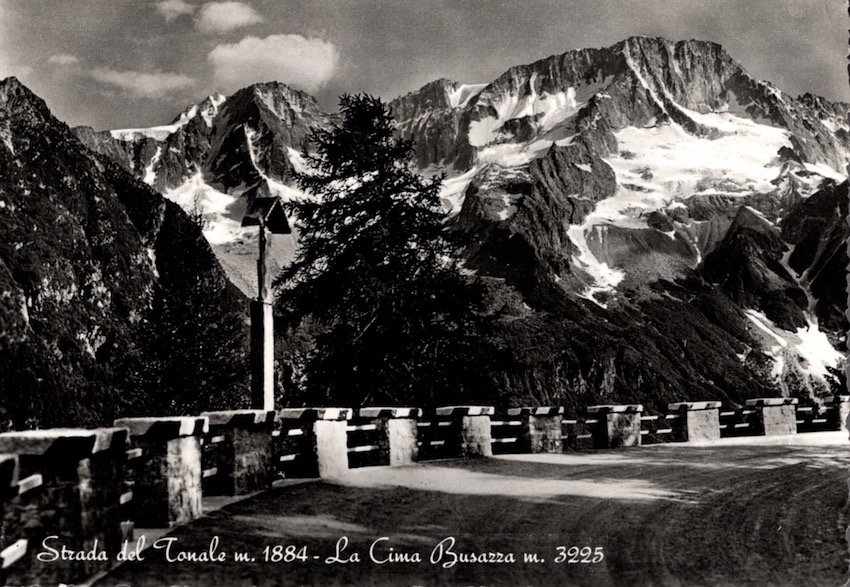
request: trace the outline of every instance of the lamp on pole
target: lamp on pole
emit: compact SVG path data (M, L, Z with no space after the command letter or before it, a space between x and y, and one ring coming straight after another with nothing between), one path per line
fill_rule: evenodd
M242 220L242 226L259 226L259 254L257 262L257 273L258 279L257 298L251 300L250 312L251 320L251 387L252 395L251 404L254 409L274 410L274 344L272 299L270 299L267 278L267 243L266 230L271 234L290 234L291 230L279 197L255 197Z

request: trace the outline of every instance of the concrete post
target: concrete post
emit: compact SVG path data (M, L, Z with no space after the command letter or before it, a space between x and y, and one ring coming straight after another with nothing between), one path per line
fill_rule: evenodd
M134 490L133 510L135 526L145 528L164 528L176 526L200 517L202 510L202 472L200 438L208 431L208 420L204 417L151 417L147 418L124 418L116 420L115 424L129 429L132 443L143 451Z
M378 407L370 407L358 409L358 416L362 419L369 419L374 421L384 433L384 440L388 456L389 466L401 466L416 462L418 455L418 429L417 424L422 411L418 408L396 407L392 408Z
M523 421L521 444L520 450L524 452L537 453L563 453L562 424L564 409L560 407L520 407L507 409L507 415L512 418L519 418Z
M274 464L272 458L272 434L276 413L272 411L258 410L232 410L226 411L205 412L200 415L207 418L209 422L209 433L205 436L204 457L210 461L203 464L205 470L213 466L218 474L204 479L204 495L238 495L271 488L274 475Z
M756 408L760 427L765 436L797 434L796 416L796 406L799 401L795 398L758 398L745 401L747 406Z
M643 406L638 404L630 405L599 405L587 407L588 416L596 416L598 421L593 430L594 448L617 448L623 446L641 446L641 424L640 415L643 410Z
M327 478L337 477L348 471L347 425L353 414L353 410L346 408L288 408L277 411L283 427L293 427L294 423L304 431L307 454L303 460L303 467L296 473L300 476Z
M273 312L272 303L260 300L252 300L250 304L251 324L251 348L250 352L251 372L252 407L261 410L275 410L274 385L274 351Z
M721 401L704 401L700 402L678 402L668 404L668 412L677 414L679 418L673 422L674 439L682 442L696 441L715 440L720 438L719 412L721 407Z
M492 457L491 416L496 412L493 406L448 406L436 408L436 416L441 417L449 417L453 423L452 429L456 431L454 441L459 451L460 456L467 458L472 457Z
M72 429L33 430L0 434L0 452L18 454L21 474L30 480L29 485L41 489L22 495L28 488L18 484L16 497L5 504L3 515L3 549L0 553L5 561L17 559L15 564L5 568L5 584L54 584L80 581L110 566L121 546L120 487L127 436L127 429L108 428L94 430ZM63 546L76 551L98 550L106 560L73 560L39 561L36 557L45 539L51 536L58 537L48 541L59 550Z

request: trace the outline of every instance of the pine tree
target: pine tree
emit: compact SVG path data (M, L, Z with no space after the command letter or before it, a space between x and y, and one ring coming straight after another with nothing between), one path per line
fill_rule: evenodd
M328 129L314 129L310 138L316 151L303 154L311 171L295 174L299 186L311 196L287 203L287 211L295 218L300 244L295 261L280 273L274 284L278 287L277 309L285 324L296 325L306 321L319 331L302 374L307 396L311 401L357 406L366 403L432 403L467 396L476 379L477 354L484 346L475 336L481 297L479 288L461 272L454 258L455 248L447 232L439 196L443 177L426 180L411 170L412 142L395 137L393 118L381 100L368 95L345 95L340 99L341 119Z

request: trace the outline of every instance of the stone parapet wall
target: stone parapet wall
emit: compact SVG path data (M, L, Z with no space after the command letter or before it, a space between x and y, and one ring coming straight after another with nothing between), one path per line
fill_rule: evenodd
M133 506L135 526L147 528L166 528L185 523L199 517L202 512L201 498L202 492L201 438L209 429L208 419L204 417L165 417L161 418L128 418L116 420L116 425L123 426L129 430L133 447L141 449L143 453L136 467Z
M710 402L681 402L668 404L668 411L672 413L678 413L680 417L673 425L674 437L678 440L687 442L714 440L721 438L719 414L722 402Z
M348 438L349 468L368 466L399 466L416 462L419 453L418 436L418 425L422 412L420 408L400 407L368 407L357 409L355 418L347 426Z
M506 410L508 428L512 431L515 427L518 435L515 448L509 452L525 453L558 453L563 452L564 446L563 419L564 409L560 407L517 407Z
M746 401L746 405L756 410L761 433L767 436L797 434L797 412L796 407L799 401L795 398L760 398Z
M442 446L447 456L468 458L487 457L492 456L491 416L496 412L492 406L448 406L437 408L434 412L435 417L432 421L432 429L436 431L433 442L445 442Z
M347 408L299 408L274 411L244 410L209 412L196 417L129 418L117 420L114 428L40 430L0 434L0 584L52 584L80 582L105 569L135 528L169 528L192 520L202 515L202 495L238 495L270 488L275 477L338 477L357 466L403 466L434 458L477 458L499 453L556 453L568 450L611 449L640 446L644 441L659 442L713 441L723 436L793 434L806 431L842 428L850 411L850 397L840 396L825 406L798 406L797 400L781 398L750 399L745 406L725 410L718 402L680 402L668 404L668 414L644 415L641 405L591 405L582 416L567 416L561 407L517 407L497 414L491 406L447 406L424 413L420 408L368 407L355 411ZM57 545L84 552L95 547L107 554L108 561L38 561L35 556L48 536L56 536Z
M14 452L18 457L20 477L14 496L3 504L3 540L0 550L11 549L17 560L3 571L7 584L66 583L81 580L107 568L120 549L123 538L120 511L120 494L128 431L122 427L93 430L69 429L40 430L0 434L0 452ZM46 541L78 551L103 550L106 560L73 560L39 561L35 550L40 550Z
M274 466L272 450L272 432L275 428L276 413L272 411L256 410L235 410L201 413L209 421L209 430L204 436L203 459L202 467L205 472L214 470L214 474L208 475L203 480L203 495L240 495L270 488L274 478Z
M347 432L348 422L353 416L353 410L346 408L295 408L279 410L277 415L282 424L282 430L300 430L303 438L300 442L301 452L297 454L291 469L293 476L310 477L336 477L349 469L348 460Z
M633 446L639 446L641 442L641 415L644 406L637 404L630 405L603 405L591 406L587 408L588 416L594 416L598 421L593 430L594 448L613 448Z

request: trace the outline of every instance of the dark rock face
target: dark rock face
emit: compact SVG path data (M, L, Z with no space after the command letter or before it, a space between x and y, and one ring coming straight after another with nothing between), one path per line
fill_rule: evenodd
M850 234L846 220L848 212L848 182L829 186L799 204L791 211L782 224L782 238L794 247L788 261L789 265L809 288L813 303L813 310L822 325L833 331L845 333L848 329L846 314L847 299L846 286L846 270L848 266L847 245Z
M262 174L281 182L291 169L288 147L300 152L312 127L326 124L326 115L321 112L313 98L297 90L293 90L282 84L270 83L252 86L239 91L225 102L220 116L213 124L213 147L208 159L208 168L216 183L230 188L242 185L254 185Z
M461 84L442 79L426 85L417 91L396 99L390 103L391 112L398 122L399 133L402 137L416 141L416 163L421 169L433 164L453 161L457 154L457 141L462 110L458 104L453 104L451 98L453 93L458 92Z
M787 330L795 330L807 325L803 313L806 308L806 294L798 285L781 262L787 248L780 238L780 230L750 208L741 207L723 239L705 259L700 270L708 281L715 283L735 302L743 307L760 309L777 325Z
M553 147L542 158L535 160L521 173L508 173L497 167L486 169L471 183L455 228L465 232L470 243L465 252L468 266L486 275L508 278L509 282L526 289L528 284L558 276L563 277L572 274L570 258L576 251L567 233L568 225L580 223L592 208L595 201L613 195L616 188L614 174L610 167L599 158L592 158L583 144L570 149ZM513 202L505 209L505 201Z
M740 308L715 288L698 280L677 284L661 281L643 291L630 293L620 307L613 311L565 299L562 292L553 291L526 298L536 310L522 319L505 320L499 332L500 342L510 350L508 362L495 370L496 389L507 390L500 400L519 405L538 402L542 405L563 405L574 413L585 406L601 403L641 402L651 411L666 411L666 403L684 397L711 397L731 403L742 403L745 398L775 393L768 381L769 360L757 352Z
M107 158L97 156L81 144L67 126L54 119L43 102L12 77L0 82L0 283L0 412L3 426L108 424L119 413L167 413L237 401L247 384L241 340L245 333L243 301L233 290L199 230L179 208L151 190ZM232 363L217 374L207 369L221 360L218 345ZM184 336L172 339L172 348L156 337L169 337L177 329ZM190 379L199 386L182 387Z
M583 140L569 147L552 146L545 156L530 163L529 172L535 181L538 192L548 192L561 197L570 202L572 209L567 218L569 224L581 224L593 207L593 203L614 195L616 190L616 177L610 166L594 154L591 149Z

